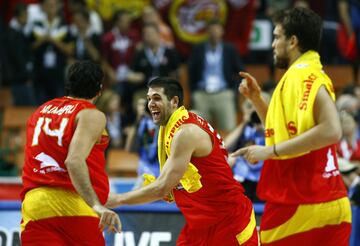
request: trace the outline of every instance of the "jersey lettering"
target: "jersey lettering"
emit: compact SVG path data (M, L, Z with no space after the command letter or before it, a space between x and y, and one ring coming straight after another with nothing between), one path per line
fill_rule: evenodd
M67 118L63 118L58 129L51 129L50 130L49 125L53 119L49 118L39 117L39 118L36 124L32 141L32 146L34 146L39 144L39 136L41 132L41 128L43 130L46 135L53 137L57 137L57 143L59 146L63 146L62 144L62 140L66 126L67 126L69 119ZM44 123L45 120L45 125Z

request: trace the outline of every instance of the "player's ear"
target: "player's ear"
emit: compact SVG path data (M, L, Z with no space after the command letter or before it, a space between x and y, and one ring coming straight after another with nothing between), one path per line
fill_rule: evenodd
M297 36L296 35L292 35L290 38L290 43L291 47L295 47L299 45L299 40Z
M179 105L179 97L178 96L175 96L171 99L171 103L176 109Z

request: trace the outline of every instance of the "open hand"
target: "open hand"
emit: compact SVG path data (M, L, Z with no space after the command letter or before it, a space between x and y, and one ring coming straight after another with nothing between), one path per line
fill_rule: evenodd
M103 230L107 227L108 228L108 232L112 232L116 233L116 232L120 233L122 229L122 225L119 217L115 212L101 205L96 205L94 206L93 207L94 211L100 216L99 228L102 230Z

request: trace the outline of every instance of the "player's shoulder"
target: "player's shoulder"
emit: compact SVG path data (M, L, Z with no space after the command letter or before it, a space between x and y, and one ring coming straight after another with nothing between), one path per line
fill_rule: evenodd
M186 123L188 124L183 124L179 129L177 133L178 133L178 135L185 139L189 141L197 141L201 140L201 138L207 135L207 132L203 129L197 124L193 123Z
M81 110L80 110L78 114L77 113L77 118L80 119L80 118L88 120L94 120L92 121L98 120L105 121L106 119L106 117L104 113L96 108L85 108Z
M288 76L292 76L296 78L303 79L301 78L308 79L316 81L319 78L327 77L327 76L323 69L306 62L302 62L294 65L289 70Z
M105 114L103 112L96 108L83 108L83 109L79 111L79 114L93 115L96 116L105 116Z

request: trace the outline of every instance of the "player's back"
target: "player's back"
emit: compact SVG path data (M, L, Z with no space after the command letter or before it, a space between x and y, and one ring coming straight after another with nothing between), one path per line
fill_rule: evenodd
M67 97L62 97L51 100L42 105L32 114L27 123L27 139L25 149L25 161L23 171L23 179L24 189L22 193L22 198L28 190L41 186L48 186L63 187L69 189L74 189L64 163L67 156L69 146L76 127L76 117L79 112L84 109L92 109L96 106L85 100L80 100ZM93 161L86 161L89 167L90 177L94 173L99 172L102 180L106 175L104 171L105 161L103 152L107 146L107 141L102 141L94 146L89 156ZM91 162L98 162L96 165ZM106 186L102 187L106 190Z

